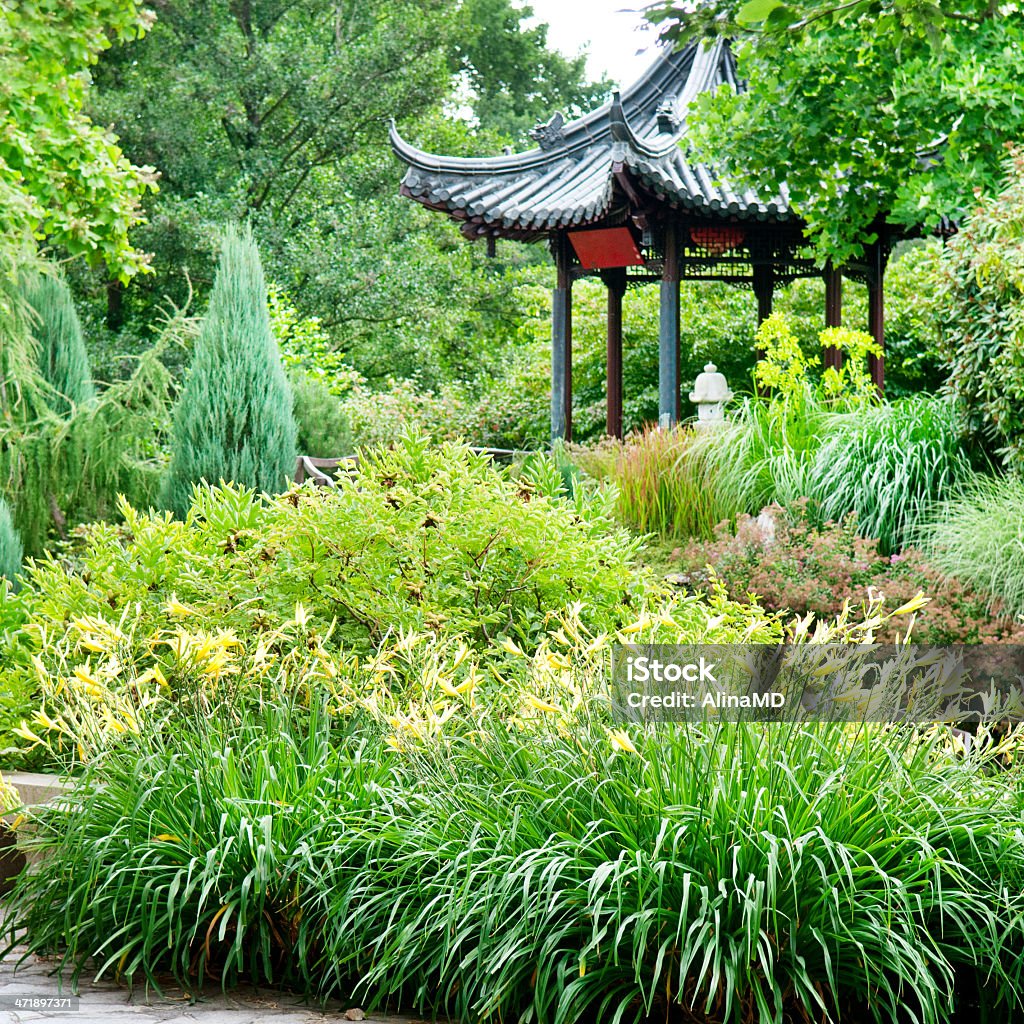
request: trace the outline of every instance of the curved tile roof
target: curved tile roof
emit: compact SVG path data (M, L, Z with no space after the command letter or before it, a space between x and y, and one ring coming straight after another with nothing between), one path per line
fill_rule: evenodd
M426 153L407 143L391 125L391 142L396 154L408 167L401 184L402 193L431 208L441 210L463 223L462 231L469 236L497 235L531 239L557 228L579 226L602 219L612 211L625 185L622 174L661 201L713 219L788 220L791 216L786 192L765 201L750 190L737 192L705 165L688 161L683 146L689 104L699 93L717 88L721 83L736 85L735 64L727 45L720 41L705 49L700 43L662 54L638 82L590 114L567 124L559 114L531 133L540 146L525 153L479 158L448 157Z

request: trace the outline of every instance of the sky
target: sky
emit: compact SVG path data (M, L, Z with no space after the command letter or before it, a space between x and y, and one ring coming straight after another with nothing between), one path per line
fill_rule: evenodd
M576 55L586 45L588 54L587 70L590 77L597 78L606 73L614 83L625 89L637 78L655 58L655 31L643 29L647 24L639 12L648 0L529 0L537 19L549 25L548 41L550 46L570 55Z

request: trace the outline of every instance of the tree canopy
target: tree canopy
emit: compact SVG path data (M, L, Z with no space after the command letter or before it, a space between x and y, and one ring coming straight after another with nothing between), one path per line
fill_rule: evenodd
M0 137L0 238L5 249L34 249L37 242L62 247L71 254L104 262L112 273L124 282L145 267L145 257L129 242L128 231L140 218L140 199L155 183L153 168L133 165L118 147L115 136L89 119L84 110L91 89L88 69L113 42L137 38L152 24L152 15L132 0L91 0L88 4L46 0L0 0L0 108L5 115Z
M767 192L787 182L796 209L806 218L820 254L842 262L855 255L882 215L902 224L936 226L942 217L957 217L970 205L975 188L991 188L998 182L1006 142L1024 132L1024 94L1019 85L1024 68L1024 20L1017 0L999 5L983 0L706 0L694 6L675 2L653 4L646 13L675 42L713 37L731 38L746 89L738 92L726 89L700 99L692 133L694 147L705 157Z
M145 321L165 293L182 303L192 286L202 295L212 282L218 226L232 220L252 223L268 276L305 315L316 315L341 351L355 353L368 376L417 376L429 383L487 366L488 320L500 315L505 293L483 269L484 255L438 218L415 208L397 194L399 172L386 136L392 116L425 145L445 152L494 152L551 109L586 106L603 87L586 82L582 61L547 51L544 27L530 26L530 11L507 0L428 0L414 5L395 0L250 0L246 2L161 0L157 21L143 40L107 52L96 71L95 117L115 126L132 158L161 168L161 192L147 203L149 222L138 231L139 244L154 254L155 279L126 292L124 317Z

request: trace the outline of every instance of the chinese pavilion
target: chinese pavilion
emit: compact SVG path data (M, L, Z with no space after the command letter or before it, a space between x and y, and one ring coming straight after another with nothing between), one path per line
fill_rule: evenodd
M870 332L881 346L884 332L883 275L896 230L883 223L876 225L877 241L866 247L864 262L822 269L807 255L803 221L790 210L786 189L769 198L733 188L709 167L688 159L684 146L688 106L699 93L736 82L735 62L727 44L720 41L706 48L697 43L660 56L638 82L592 113L567 124L560 113L530 131L537 147L525 153L478 158L431 155L405 142L392 124L391 140L395 153L407 166L400 193L457 221L467 239L486 239L491 252L498 237L526 242L546 239L558 269L553 297L551 438L572 438L572 283L581 276L599 275L607 287L607 433L622 437L622 302L626 288L654 282L660 285L659 358L659 420L666 427L680 419L679 340L680 280L720 280L753 287L760 322L771 313L774 287L800 277L825 277L825 325L840 325L843 275L868 285ZM870 373L880 392L883 386L883 358L871 357ZM825 365L840 365L841 352L826 350Z

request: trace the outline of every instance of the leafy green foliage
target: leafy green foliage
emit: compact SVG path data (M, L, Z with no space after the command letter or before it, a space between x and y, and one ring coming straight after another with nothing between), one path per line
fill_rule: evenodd
M354 998L370 1011L386 1007L465 1020L526 1017L567 1024L596 1019L639 1021L680 1009L740 1022L757 1005L767 1020L779 1016L890 1021L911 1004L924 1024L946 1021L953 996L971 992L986 1008L1015 1012L1019 997L1024 850L1019 833L1020 779L992 776L989 748L954 757L945 730L924 741L907 731L811 725L770 734L759 725L673 726L610 735L599 716L528 729L487 718L485 730L395 754L371 728L346 735L314 704L311 712L269 705L257 713L185 718L176 729L104 758L80 781L73 799L39 812L31 844L45 856L18 884L7 921L36 952L60 952L77 979L92 957L96 971L155 984L166 970L188 988L207 977L278 984L314 995Z
M962 408L969 434L986 442L1009 468L1024 469L1024 254L1024 235L1020 227L1024 217L1024 149L1017 148L1008 159L1002 191L982 197L962 231L949 243L948 276L944 291L943 344L950 373L949 386Z
M930 505L951 495L974 476L972 462L959 437L957 412L954 404L944 397L912 396L895 403L830 417L828 434L816 456L807 494L818 500L823 517L837 520L853 512L864 536L878 539L882 553L893 554L907 544L916 525L927 515Z
M611 83L604 81L593 83L586 81L585 54L568 57L550 48L547 41L548 25L536 22L533 8L529 4L515 5L509 0L468 0L461 8L461 23L452 35L453 68L467 78L472 91L471 106L481 126L521 143L529 142L526 132L539 120L546 121L557 108L570 117L585 113L599 105L611 88Z
M152 15L133 0L99 0L85 4L70 4L52 0L5 0L0 5L0 106L5 112L5 130L0 141L0 233L4 246L32 247L42 239L64 247L73 255L84 255L104 262L111 272L125 281L146 266L146 258L129 244L128 229L140 219L140 200L156 181L152 168L132 166L109 132L95 125L85 113L90 83L88 68L115 42L137 38L152 24Z
M906 246L891 259L885 276L885 389L887 397L896 398L918 391L935 392L946 382L947 376L943 363L941 332L949 313L941 294L944 277L944 246L937 239Z
M218 225L234 220L251 222L270 278L304 318L316 317L331 346L379 388L390 378L416 378L427 388L492 372L502 363L493 339L516 315L511 289L480 246L468 245L452 224L397 195L398 168L388 145L387 121L394 116L407 136L427 148L463 154L500 151L507 130L517 132L543 110L589 102L591 87L579 77L583 63L544 49L544 30L529 25L526 11L505 0L432 0L412 5L395 0L336 5L322 0L197 6L189 0L167 0L148 36L130 47L106 54L96 72L95 116L119 130L127 152L161 168L161 193L147 203L148 223L138 228L138 243L154 253L155 277L132 285L118 302L128 341L140 336L164 294L181 306L191 286L203 300L212 282ZM517 264L544 257L502 245L502 263ZM481 126L447 114L479 102ZM104 296L86 282L100 304Z
M815 356L805 356L787 318L779 312L773 312L758 328L756 336L757 344L763 355L758 361L754 375L756 383L762 388L773 390L784 396L788 396L804 387L810 369L821 361Z
M763 355L758 361L754 374L755 381L761 390L772 390L787 398L805 387L813 369L822 361L815 355L806 355L788 317L780 312L773 312L758 328L756 336L757 344ZM820 349L836 349L844 356L841 367L827 366L815 384L825 401L852 402L866 401L874 395L873 384L866 368L868 354L881 355L881 349L871 336L865 332L839 326L826 328L818 333L817 340Z
M795 209L806 219L818 251L840 265L859 254L863 241L872 241L878 218L888 215L899 225L937 224L941 217L962 214L976 185L991 187L999 180L1002 143L1020 138L1024 124L1017 55L1024 40L1024 23L1017 3L994 7L985 0L948 0L923 4L908 0L881 5L865 0L839 4L829 0L709 0L698 5L662 1L652 13L672 39L700 40L714 36L734 40L740 76L750 88L702 96L696 103L689 140L712 165L728 168L731 179L774 193L785 180Z
M877 541L861 537L853 513L839 523L820 524L805 500L788 509L770 505L756 518L741 513L734 524L720 523L713 541L692 541L672 552L673 580L693 592L710 593L723 584L732 600L748 600L752 594L767 612L802 617L810 613L822 621L840 616L847 602L856 614L867 609L873 596L884 595L886 607L898 608L922 593L930 600L912 619L894 618L877 630L877 641L896 644L910 633L915 642L938 644L1001 642L1021 643L1024 630L988 592L941 573L920 551L908 548L893 556L881 555Z
M315 381L335 396L343 396L352 388L364 382L362 376L354 370L343 354L336 352L318 317L302 317L285 296L274 288L268 288L268 297L270 324L285 368L294 376L304 377Z
M25 299L33 314L32 328L37 342L40 373L53 392L50 402L51 407L59 416L67 416L77 406L85 404L96 396L81 326L70 290L57 268L51 268L47 274L28 273L20 284Z
M9 507L6 501L0 495L0 576L13 583L20 571L23 554L23 548L20 536L14 524Z
M189 377L176 406L172 436L172 458L161 488L161 504L183 516L189 507L193 484L229 481L273 494L282 490L294 469L296 428L292 410L292 397L270 326L265 283L259 255L250 231L230 228L225 233L222 254L206 318L196 342Z
M299 488L267 502L237 487L197 490L186 521L123 507L124 527L99 524L84 529L81 546L70 562L48 558L32 567L30 606L36 623L63 623L70 617L128 614L146 636L174 621L171 597L190 609L189 626L233 630L242 638L294 617L296 603L331 647L349 643L364 651L390 633L428 630L464 634L476 644L510 631L531 644L544 631L547 612L581 601L585 621L600 632L623 620L650 581L633 573L637 542L611 523L607 510L580 494L573 502L506 475L485 458L451 443L433 449L422 439L406 437L395 450L364 451L357 469L340 478L336 489Z
M961 494L932 510L932 514L920 524L915 540L928 552L929 559L941 570L991 593L1014 615L1024 615L1024 481L1015 475L991 479L980 476L969 482Z
M321 380L301 372L290 374L290 383L293 399L293 412L296 424L296 450L298 454L329 458L334 458L352 454L354 450L351 426L344 406L338 398Z

